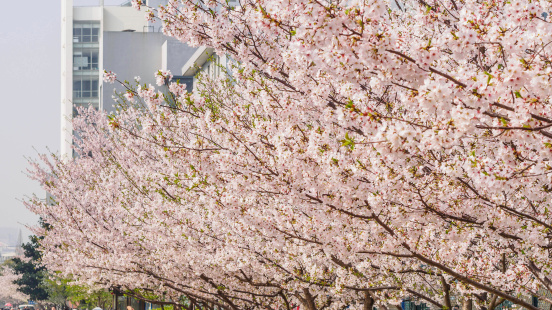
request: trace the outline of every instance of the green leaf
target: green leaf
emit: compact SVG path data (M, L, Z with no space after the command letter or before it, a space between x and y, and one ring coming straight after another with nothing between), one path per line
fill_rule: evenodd
M354 104L352 100L349 100L346 105L345 107L348 109L350 109L354 108Z
M452 37L453 35L454 40L458 40L459 38L455 33L451 31Z
M348 133L345 134L345 139L339 141L343 144L341 145L349 148L349 149L353 150L355 145L355 143L354 138L350 138L348 135Z
M493 77L494 76L489 73L485 71L484 73L488 76L487 83L487 85L489 85L491 80Z

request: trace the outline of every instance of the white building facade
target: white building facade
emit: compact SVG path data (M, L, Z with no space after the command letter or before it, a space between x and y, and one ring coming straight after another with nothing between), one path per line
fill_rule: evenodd
M142 77L142 83L155 84L154 74L159 70L170 70L175 75L181 72L182 68L194 54L196 49L163 35L160 30L160 23L151 23L146 20L144 12L133 9L128 1L118 6L105 6L101 0L94 6L75 6L72 0L62 0L61 99L61 155L65 158L72 158L72 136L73 132L71 121L78 107L91 105L95 108L110 112L114 110L114 102L112 98L114 91L123 91L119 85L103 83L102 76L104 70L116 72L118 79L132 81L136 75ZM153 7L167 3L167 0L148 0L147 4Z

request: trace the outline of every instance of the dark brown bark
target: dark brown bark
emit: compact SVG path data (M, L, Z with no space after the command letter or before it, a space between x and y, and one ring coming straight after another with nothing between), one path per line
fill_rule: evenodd
M488 309L491 310L492 310L498 305L496 304L498 296L493 294L489 303Z
M469 298L465 298L462 302L462 309L460 310L472 310L472 300Z
M304 299L305 305L308 310L317 310L316 307L315 303L314 298L311 294L308 288L304 288L303 290L304 294Z
M444 308L447 310L451 310L452 308L450 296L450 284L447 283L444 277L445 276L441 276L441 280L444 294Z
M371 295L369 291L364 291L364 301L363 310L372 310L373 308L374 302L375 302Z

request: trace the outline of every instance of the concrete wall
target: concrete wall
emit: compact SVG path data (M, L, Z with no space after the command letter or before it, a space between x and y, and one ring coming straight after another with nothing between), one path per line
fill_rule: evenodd
M160 33L122 32L103 32L103 39L104 46L103 55L103 65L105 70L116 72L119 80L127 80L132 82L135 76L140 76L143 83L155 85L154 73L161 68L161 47L165 40L164 36ZM120 85L105 83L102 84L102 93L103 109L107 111L114 111L113 106L114 102L112 98L114 89L120 92L124 90Z
M61 7L61 86L61 148L60 152L63 159L68 159L72 157L71 147L72 143L72 126L71 122L72 114L72 90L73 80L72 76L73 60L72 38L73 34L73 4L72 0L62 0Z
M129 29L134 30L138 32L148 31L147 28L143 28L149 24L145 18L145 14L144 10L139 11L131 7L123 7L110 6L104 7L103 14L103 31L121 31Z
M163 59L161 68L164 70L170 70L173 75L180 75L182 68L194 53L198 49L189 46L173 38L164 37L167 39L163 47L163 53L162 55Z
M161 33L115 32L103 32L103 65L105 70L116 72L119 80L126 80L132 82L135 76L141 76L141 84L151 84L155 86L155 74L158 70L163 69L164 58L168 68L173 74L178 75L181 67L196 50L173 39L168 38ZM114 111L114 101L112 98L114 91L121 92L125 90L121 86L116 84L109 84L104 82L102 85L102 99L103 109L109 112ZM164 44L167 48L162 48ZM164 50L167 52L163 55Z
M168 2L168 0L147 0L147 4L148 6L156 8L160 5L166 5Z
M102 14L102 12L101 7L74 7L73 10L73 19L76 20L82 21L101 20Z
M160 21L156 19L152 20L154 21L148 23L148 26L150 26L150 31L155 32L161 32L162 25L162 21ZM169 0L147 0L147 5L154 8L158 8L161 5L167 5L168 1ZM156 11L153 12L156 14Z

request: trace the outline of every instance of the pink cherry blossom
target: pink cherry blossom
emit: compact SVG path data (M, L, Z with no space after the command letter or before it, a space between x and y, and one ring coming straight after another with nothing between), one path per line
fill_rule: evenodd
M232 2L172 0L153 11L164 24L164 33L193 46L207 45L229 60L229 73L214 78L200 74L191 93L170 81L170 72L157 72L159 86L169 82L168 88L128 84L127 103L113 115L83 108L74 122L76 158L65 161L55 156L44 156L32 163L31 174L55 199L54 205L32 198L26 205L52 225L51 231L35 231L44 236L44 264L64 275L72 275L81 282L118 287L145 300L153 294L178 305L181 296L226 309L289 308L299 305L310 310L370 307L373 302L384 309L414 295L440 308L451 308L452 297L491 310L506 299L527 309L537 310L527 300L533 295L548 303L552 268L550 264L552 117L550 89L552 26L539 15L550 10L547 1L380 1L372 0L338 1L269 0Z
M103 77L104 81L109 83L112 84L116 81L116 74L111 71L104 71L104 73Z
M29 297L18 290L19 286L13 282L21 278L21 275L16 275L12 269L8 267L4 267L0 269L0 297L3 301L8 302L17 303L26 302Z

